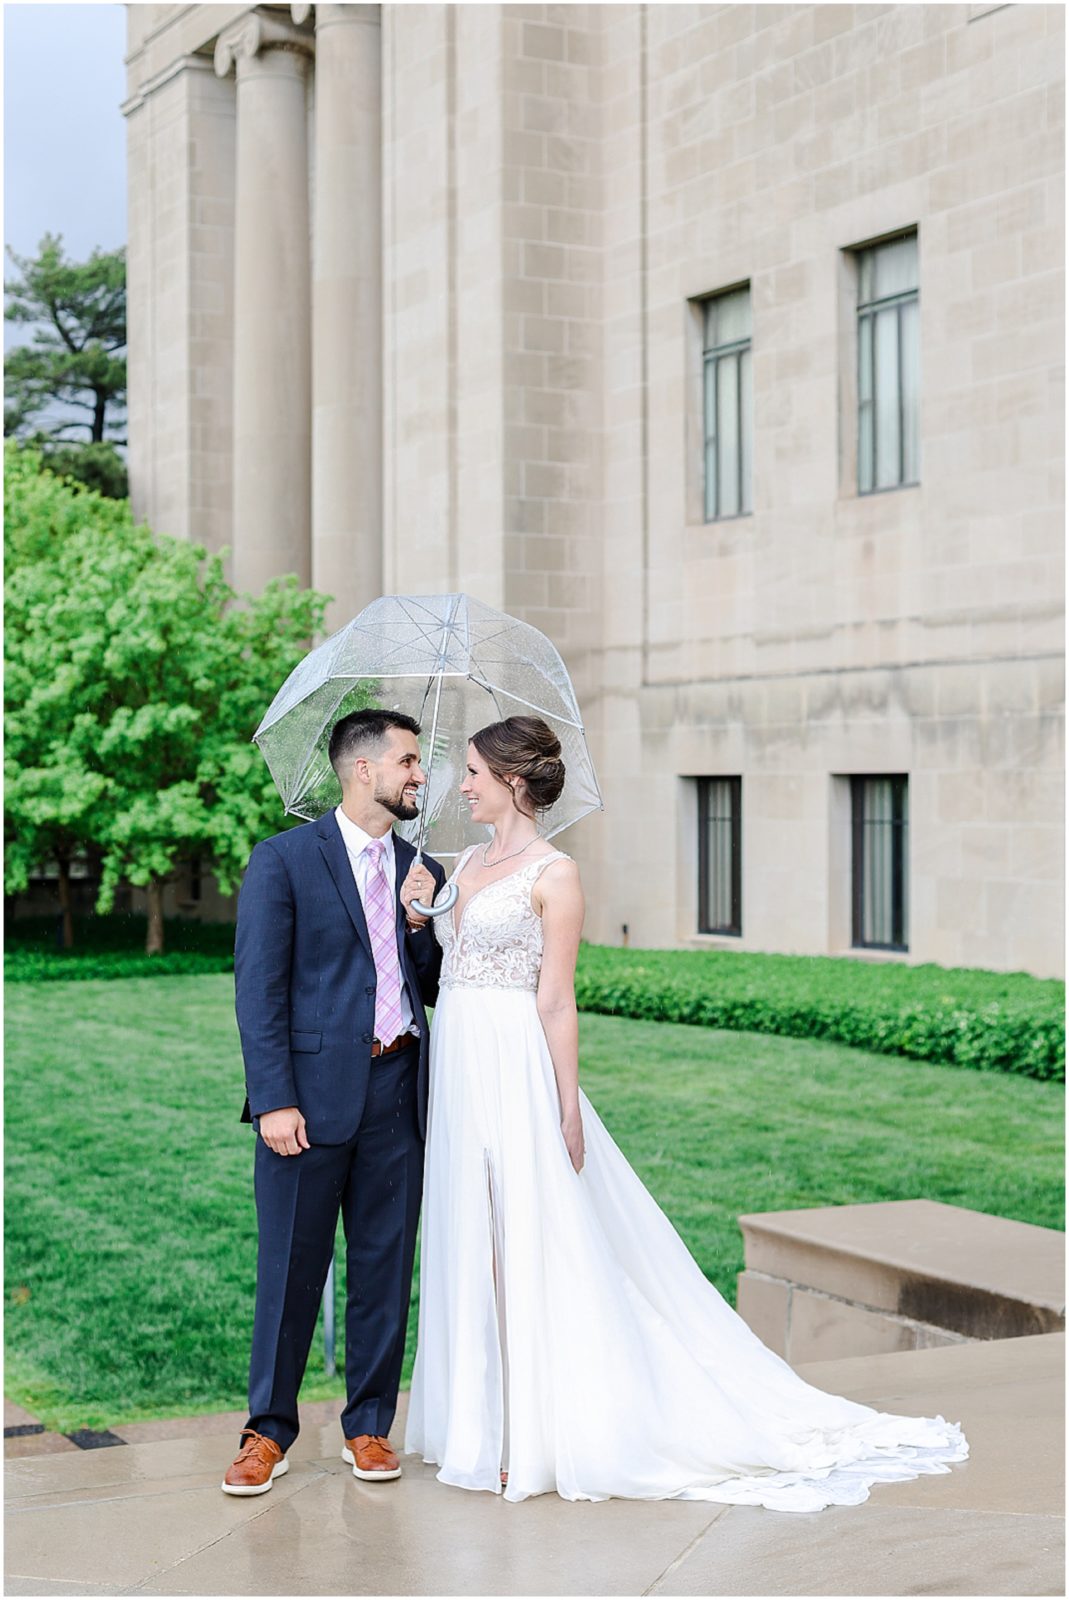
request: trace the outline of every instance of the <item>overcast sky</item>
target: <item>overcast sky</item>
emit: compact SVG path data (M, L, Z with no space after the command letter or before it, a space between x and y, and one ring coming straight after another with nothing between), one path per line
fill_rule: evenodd
M3 4L4 83L4 242L21 254L32 254L45 231L62 234L67 255L84 259L96 245L109 250L126 243L125 124L119 108L125 96L125 6L118 4L9 4Z
M86 259L95 246L110 250L126 243L125 121L118 109L125 96L125 6L118 4L49 4L3 4L4 108L4 243L21 255L34 255L44 232L61 233L68 258ZM31 330L4 322L4 349L29 340ZM75 414L56 407L43 418ZM4 277L11 277L13 267L5 252Z

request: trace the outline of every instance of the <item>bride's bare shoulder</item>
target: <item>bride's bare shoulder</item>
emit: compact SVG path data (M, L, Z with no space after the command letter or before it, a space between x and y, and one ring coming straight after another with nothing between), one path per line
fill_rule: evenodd
M582 888L578 865L569 855L554 850L546 853L546 857L550 857L536 878L532 893L532 902L539 913L546 904L559 900L569 901L582 896Z

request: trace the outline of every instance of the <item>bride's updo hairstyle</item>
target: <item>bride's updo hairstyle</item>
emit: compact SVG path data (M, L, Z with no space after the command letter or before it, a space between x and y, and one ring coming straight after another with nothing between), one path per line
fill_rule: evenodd
M488 725L472 735L471 741L494 777L510 786L514 805L519 810L541 812L553 805L562 793L565 777L565 767L561 757L561 743L549 726L539 717L519 715ZM507 783L510 777L523 777L525 788L524 798L530 806L523 806L516 800L515 785Z

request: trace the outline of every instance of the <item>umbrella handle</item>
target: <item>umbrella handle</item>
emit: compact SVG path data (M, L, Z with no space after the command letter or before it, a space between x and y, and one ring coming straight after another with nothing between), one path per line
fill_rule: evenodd
M454 883L450 883L445 886L443 897L440 902L434 905L428 906L417 900L411 901L411 909L421 916L432 918L440 916L451 910L458 897L458 886ZM422 850L417 848L416 864L422 865Z
M456 884L449 884L446 888L442 900L432 906L427 906L417 900L411 901L411 909L421 916L428 917L437 917L451 910L458 897L458 890Z
M445 892L445 896L443 900L432 906L427 906L417 900L411 901L411 907L418 915L432 918L437 917L451 910L458 898L458 891L455 885L449 885Z

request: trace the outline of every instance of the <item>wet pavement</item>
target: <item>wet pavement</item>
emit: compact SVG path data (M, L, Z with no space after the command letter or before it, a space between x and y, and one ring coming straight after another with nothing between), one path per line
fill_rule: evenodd
M440 1485L432 1468L406 1456L400 1482L363 1484L341 1460L337 1402L318 1402L302 1409L303 1433L290 1453L291 1469L268 1494L250 1499L227 1498L218 1488L245 1413L115 1426L105 1443L28 1431L40 1425L16 1406L5 1413L6 1486L6 1595L109 1594L264 1595L1064 1595L1063 1334L1044 1335L799 1365L807 1382L891 1412L944 1416L963 1425L972 1454L946 1474L876 1487L865 1504L802 1516L751 1508L675 1502L566 1503L551 1494L517 1504ZM392 1437L403 1437L403 1410Z

